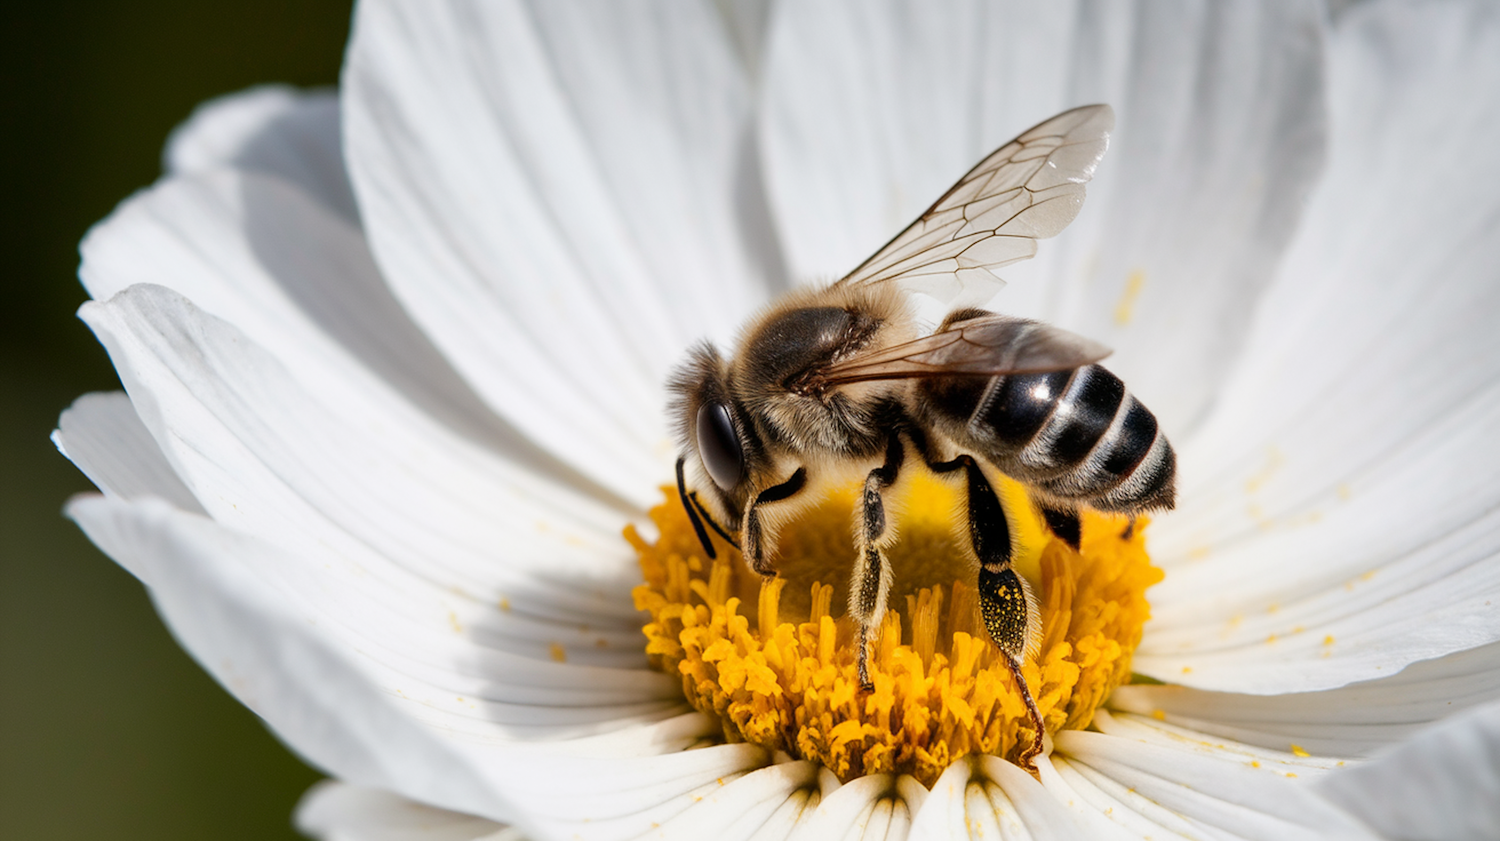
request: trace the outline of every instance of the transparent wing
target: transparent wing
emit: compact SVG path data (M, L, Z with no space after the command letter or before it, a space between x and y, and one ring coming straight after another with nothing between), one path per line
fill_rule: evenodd
M1046 372L1076 368L1099 361L1109 355L1110 349L1082 336L1044 323L1002 315L988 315L962 321L945 330L901 345L836 363L809 376L807 385L815 389L871 380L913 378L956 375L997 375Z
M981 161L922 215L839 283L899 282L904 288L950 301L965 295L965 289L996 291L1002 283L992 271L1035 255L1037 240L1056 236L1075 218L1082 205L1086 185L1107 148L1115 117L1109 105L1097 104L1068 110L1030 129Z

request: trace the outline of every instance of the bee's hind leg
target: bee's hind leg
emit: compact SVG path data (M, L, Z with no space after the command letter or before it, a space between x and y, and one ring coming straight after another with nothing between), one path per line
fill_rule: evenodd
M982 619L992 639L1005 657L1029 715L1032 739L1020 752L1016 764L1036 776L1035 758L1043 751L1044 723L1024 678L1022 666L1037 646L1041 625L1038 605L1029 585L1013 568L1009 525L999 498L976 461L969 455L961 455L952 461L928 464L934 472L945 473L960 469L966 471L968 498L968 529L972 549L979 563L978 584Z
M898 434L889 438L885 462L867 475L861 493L858 510L860 519L856 528L856 562L849 595L849 612L857 627L856 651L858 678L862 691L873 691L873 682L869 674L868 649L875 631L884 617L893 572L883 550L895 537L886 515L884 495L898 477L904 458L904 447Z

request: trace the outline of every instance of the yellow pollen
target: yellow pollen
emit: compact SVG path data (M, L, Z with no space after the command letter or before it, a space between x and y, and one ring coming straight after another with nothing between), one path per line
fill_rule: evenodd
M1146 276L1144 270L1136 269L1129 274L1121 297L1114 310L1114 320L1117 325L1126 326L1132 321L1136 304L1145 284Z
M655 668L681 676L685 696L693 707L721 720L725 741L750 743L821 764L843 781L875 773L909 773L928 786L953 762L975 752L1013 759L1032 739L1027 710L1004 658L985 632L974 585L977 569L964 543L963 496L936 478L914 472L898 508L901 539L888 553L895 575L881 632L870 648L873 692L861 693L856 673L853 623L844 613L854 553L851 534L854 488L834 492L783 527L776 551L777 578L764 580L746 567L738 551L715 537L718 560L706 560L674 487L664 490L668 501L649 512L661 536L651 544L630 526L624 534L637 551L645 582L633 591L636 607L651 614L644 630L647 654ZM1040 651L1022 669L1048 731L1086 728L1110 691L1131 678L1130 661L1150 611L1143 592L1163 576L1144 553L1144 518L1126 539L1127 519L1083 513L1081 554L1046 532L1018 484L1005 479L1002 492L1017 541L1015 567L1035 584L1043 619Z
M1292 754L1300 758L1307 758L1311 756L1311 754L1301 746L1296 744L1291 744L1290 749Z

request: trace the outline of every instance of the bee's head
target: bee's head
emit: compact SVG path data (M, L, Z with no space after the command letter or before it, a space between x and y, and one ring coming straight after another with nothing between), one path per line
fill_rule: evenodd
M668 384L672 398L668 409L687 473L684 494L694 493L720 525L733 533L739 530L742 513L754 482L751 476L764 460L763 451L752 423L729 389L727 366L715 347L705 342L692 348L685 363L676 370ZM691 502L685 498L684 502L692 513Z

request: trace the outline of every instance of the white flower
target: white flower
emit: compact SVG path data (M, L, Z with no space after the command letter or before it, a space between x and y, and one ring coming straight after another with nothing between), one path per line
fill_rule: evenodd
M265 88L207 105L172 138L164 180L126 202L83 243L84 316L109 351L129 394L85 395L62 417L57 442L103 491L68 508L95 542L145 583L183 646L299 753L341 781L314 790L299 819L326 838L475 838L511 825L534 837L732 837L973 834L1291 837L1338 833L1473 838L1500 831L1500 514L1500 15L1489 5L1361 4L1331 23L1311 4L913 8L790 2L769 15L736 7L732 29L712 6L371 2L359 7L340 98ZM1091 731L1062 731L1039 782L994 757L957 762L932 790L875 776L848 783L745 744L700 747L719 725L685 708L676 679L647 669L629 592L639 573L620 534L670 477L661 380L692 339L724 339L754 308L791 282L838 275L859 261L991 147L1067 105L1112 102L1120 126L1079 221L1012 277L996 306L1045 317L1118 348L1112 365L1172 431L1181 454L1180 510L1152 526L1152 557L1165 569L1135 670L1180 685L1122 687ZM1338 770L1467 707L1473 711L1367 765Z

